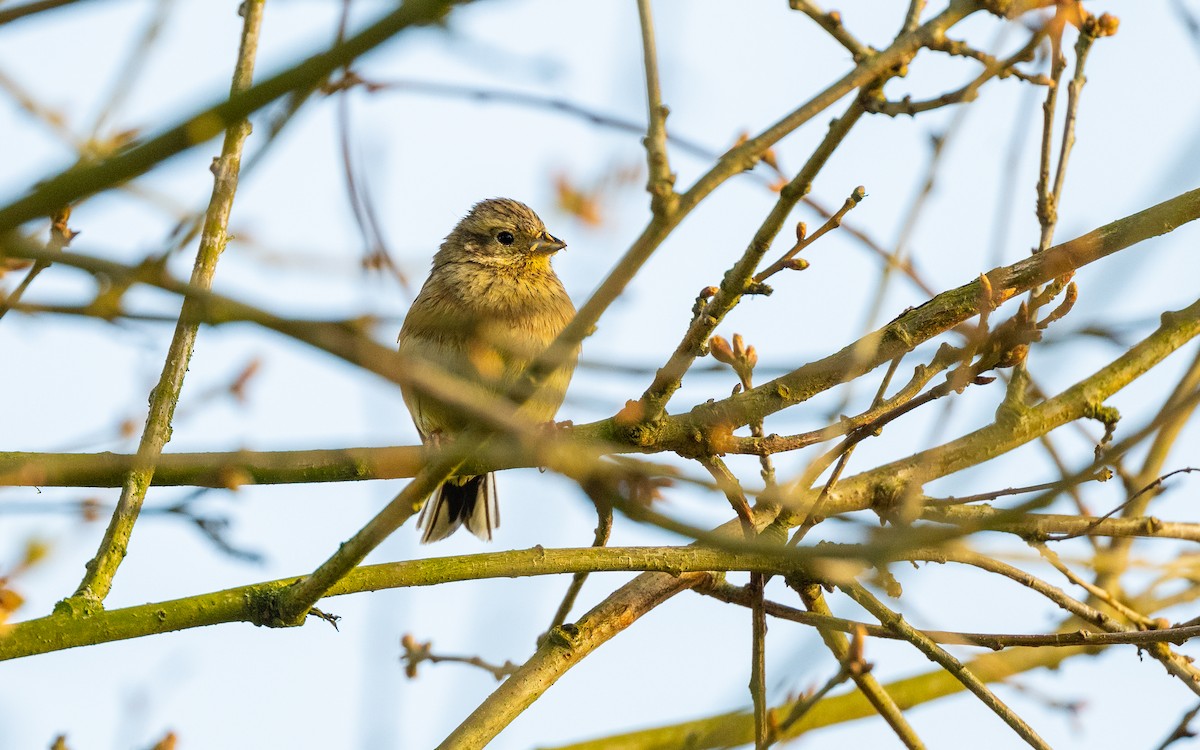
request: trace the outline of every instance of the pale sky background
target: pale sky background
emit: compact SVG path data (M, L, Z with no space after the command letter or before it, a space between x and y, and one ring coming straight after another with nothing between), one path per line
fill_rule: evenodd
M344 596L321 605L342 617L340 633L320 623L283 631L233 624L38 656L0 665L0 748L40 748L64 732L75 750L146 748L172 728L185 748L299 747L422 748L434 746L496 686L487 673L458 665L422 665L419 680L405 679L397 640L407 631L441 652L523 662L553 615L569 577L549 577ZM417 285L436 246L472 202L499 194L527 201L570 246L555 265L577 304L586 298L650 218L643 174L605 203L605 225L593 229L555 209L554 174L586 183L615 168L645 164L638 136L547 110L396 92L351 94L354 146L389 245ZM1095 2L1087 7L1121 17L1120 33L1092 50L1057 238L1066 239L1200 185L1200 49L1170 2ZM377 314L379 341L392 343L412 292L358 269L362 242L344 193L333 99L310 104L241 184L216 289L285 315L316 318ZM71 132L86 137L136 39L156 12L166 13L160 38L107 129L159 128L226 92L240 26L235 2L102 0L0 28L0 72L62 115ZM369 80L415 79L545 95L643 123L645 108L635 3L493 0L455 9L447 29L408 32L354 66ZM396 388L305 347L246 325L201 331L168 451L414 444L417 438ZM649 615L577 666L493 742L501 750L552 745L748 707L749 612L686 592ZM654 3L669 132L722 151L745 129L756 133L850 69L849 55L782 0L747 3L672 0ZM171 333L170 325L106 323L13 314L0 321L0 450L131 450L115 429L124 418L141 419ZM207 494L200 507L231 520L230 540L264 556L261 565L230 558L186 524L154 515L140 521L107 605L118 608L309 572L403 486L391 482L263 487ZM946 148L945 166L909 246L926 278L940 291L1025 256L1038 239L1033 206L1041 93L1010 79L989 83ZM609 416L641 392L684 330L697 290L719 281L775 200L761 179L742 175L723 186L664 243L585 345L584 359L651 368L635 376L581 368L559 417L581 423ZM1053 671L1027 674L996 690L1056 748L1155 747L1197 699L1156 663L1127 647ZM834 233L806 251L811 270L777 277L773 297L746 299L719 331L745 333L766 368L791 369L862 334L880 263L847 235ZM867 117L817 178L813 196L834 207L860 183L869 195L849 220L890 247L929 162L929 139L954 116L950 109L917 118ZM1081 271L1080 304L1058 332L1111 322L1127 326L1126 346L1153 330L1159 312L1195 301L1198 229L1192 225ZM504 523L490 549L465 534L423 549L409 524L376 550L369 562L590 542L595 517L586 496L560 477L522 469L499 477ZM0 489L0 574L29 537L49 540L53 556L17 582L27 601L18 618L39 617L73 590L104 529L64 513L5 512L5 506L116 497L117 490ZM922 628L1045 633L1059 613L1037 597L962 569L894 567L906 591L895 605ZM135 262L161 247L178 217L123 193L107 193L74 210L75 250ZM858 448L848 474L984 424L1003 394L998 386L970 389L949 409L925 408ZM72 163L74 150L0 94L0 202ZM268 0L257 71L259 79L330 43L340 2ZM979 701L960 695L906 712L929 748L1014 748L1023 743ZM812 630L783 621L770 623L768 683L772 703L823 681L837 669ZM1030 368L1046 390L1057 392L1119 355L1123 347L1091 340L1034 349ZM191 211L207 202L216 140L180 156L139 184ZM964 494L1051 478L1045 455L1031 447L931 486L930 492ZM962 84L979 71L971 62L925 53L886 92L921 98ZM1190 345L1111 403L1126 413L1125 435L1140 426L1195 351ZM867 43L886 45L908 4L851 0L840 7L848 27ZM798 743L813 748L892 747L897 741L880 720L822 729ZM932 667L907 644L869 641L866 655L882 682ZM701 526L730 516L725 499L674 487L662 509ZM29 301L86 300L93 287L88 276L55 267L34 282ZM779 416L766 427L781 434L823 425L840 402L840 390ZM777 150L785 172L797 169L844 102L785 140ZM955 29L952 36L1011 50L1025 34L981 15ZM735 378L726 373L689 376L671 410L727 395ZM1195 520L1195 479L1184 478L1154 509L1165 520ZM263 363L244 404L207 396L257 356ZM613 545L680 543L679 538L617 517ZM1009 213L997 214L1014 125L1026 134ZM877 325L927 298L901 279L887 296ZM579 615L630 576L605 574L589 580L574 614ZM1091 460L1091 444L1070 426L1055 434L1072 467ZM674 147L671 163L685 189L710 163ZM1197 429L1187 429L1166 469L1199 464ZM144 291L130 297L143 310L171 311L175 299ZM1093 507L1106 511L1122 499L1115 485L1088 490ZM1156 558L1195 550L1161 542L1134 548ZM151 490L147 506L167 506L188 488ZM1076 717L1046 707L1046 698L1084 702ZM777 461L785 479L811 458L804 453ZM356 24L391 6L359 0ZM854 411L879 382L873 375L854 388ZM841 597L829 597L836 614L867 618ZM730 460L746 477L757 477L752 460ZM194 243L172 265L186 276ZM1007 241L993 258L998 225L1007 225ZM855 529L827 523L823 533L845 537ZM774 583L770 595L792 604L795 596ZM984 541L1029 556L1010 539ZM1186 606L1168 615L1180 621L1199 614ZM264 120L246 150L263 147ZM803 207L794 218L820 223Z

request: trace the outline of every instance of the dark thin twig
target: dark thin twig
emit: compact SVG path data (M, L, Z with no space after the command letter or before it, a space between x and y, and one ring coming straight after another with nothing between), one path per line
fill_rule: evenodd
M51 219L50 238L46 248L53 252L61 251L67 247L71 241L78 233L68 227L68 222L71 212L70 206L59 208ZM0 320L16 305L19 304L21 299L35 278L43 271L51 265L51 261L40 259L35 262L15 289L9 294L0 299Z
M761 283L781 270L789 267L793 258L821 237L841 225L842 220L846 214L860 203L866 195L864 187L858 186L844 202L841 208L836 212L813 234L798 238L797 242L779 259L753 277L754 283Z
M1171 733L1157 746L1156 750L1166 750L1171 745L1180 740L1193 738L1197 735L1190 727L1190 723L1200 712L1200 704L1199 704L1184 714Z
M823 29L835 40L849 51L856 62L866 58L872 52L871 48L863 44L844 27L839 13L823 11L810 0L789 0L789 4L792 9L803 12ZM904 31L911 31L917 27L911 28Z
M847 584L838 586L847 595L866 609L882 623L910 642L930 659L939 664L957 679L1031 746L1040 750L1050 750L1050 746L1018 715L994 694L986 685L959 661L923 634L907 624L902 617L887 607L860 584Z
M787 544L797 546L812 527L822 519L820 514L823 504L840 477L856 445L867 437L877 433L877 428L869 430L858 429L833 451L839 453L837 464L815 501L804 512L799 527ZM897 357L890 364L872 402L872 406L877 406L882 403L887 389L902 359ZM909 403L914 405L918 405L915 401Z
M1200 637L1200 624L1183 624L1151 630L1096 631L1080 629L1057 633L1037 634L987 633L921 629L922 633L934 642L945 645L977 647L998 651L1006 648L1023 647L1043 648L1104 647L1127 645L1143 647L1153 643L1167 643L1182 644ZM815 608L805 611L766 599L764 605L765 611L770 616L827 631L850 634L860 629L869 637L901 641L902 637L885 627L833 616ZM698 593L729 603L750 608L752 601L748 588L725 583L695 588Z
M335 91L337 95L336 115L337 129L347 196L363 242L363 268L369 270L383 267L391 272L403 289L408 289L408 280L389 252L373 201L370 196L368 185L357 170L351 146L350 102L348 88L339 86ZM343 0L334 45L342 45L345 40L352 0ZM343 68L343 80L349 80L355 75L348 67Z
M1106 513L1092 520L1088 527L1079 531L1067 534L1055 535L1048 535L1047 541L1061 541L1089 534L1104 521L1120 512L1140 497L1150 491L1159 487L1169 478L1178 474L1200 472L1200 468L1186 467L1168 473L1159 477L1135 493L1127 500Z
M946 42L940 47L934 47L955 55L970 57L984 63L984 71L963 87L928 100L916 101L907 96L898 101L879 100L871 105L871 111L893 117L901 115L912 116L952 105L968 103L975 100L984 84L995 78L1015 77L1029 83L1049 85L1051 81L1022 73L1012 66L1032 59L1036 48L1044 38L1044 31L1035 32L1025 46L1011 56L1003 60L998 60L960 43Z
M752 633L751 672L749 683L755 721L755 742L756 750L767 750L771 744L772 728L769 721L766 690L765 639L767 628L764 602L765 574L756 572L750 575L749 593L751 600Z
M675 211L679 198L674 189L675 176L671 172L667 150L667 138L665 125L668 109L663 105L650 0L637 0L643 53L648 112L648 125L643 142L647 153L648 177L647 189L651 197L651 209L655 217L665 218Z
M871 673L865 669L856 669L851 672L851 676L862 694L893 731L908 750L924 750L925 745L905 718L896 702ZM822 586L812 581L801 581L792 577L787 582L799 595L809 611L801 613L807 616L816 616L828 620L834 620L825 599ZM840 628L818 626L818 632L826 646L840 664L847 665L851 660L851 642L839 632ZM855 624L848 632L860 632ZM768 603L764 606L777 609L773 603Z
M735 475L728 468L722 459L717 456L699 457L698 462L711 474L717 485L726 497L742 525L743 532L746 539L751 540L757 536L752 513L744 491Z
M981 502L988 502L1005 496L1035 492L1040 492L1058 488L1063 490L1064 484L1062 480L1021 487L1015 487L970 495L956 497L938 498L924 498L924 504L931 507L962 505ZM1091 478L1096 481L1104 481L1106 474L1098 473ZM1076 482L1071 486L1077 486Z
M548 630L552 630L564 624L589 574L585 571L573 575L572 580ZM610 536L613 520L613 512L611 506L604 504L596 504L598 520L592 547L605 547Z
M400 657L405 666L405 675L411 679L416 679L418 665L423 662L436 663L459 663L477 667L490 673L498 682L516 672L519 666L508 660L502 665L494 665L477 656L470 657L435 654L431 651L432 642L419 642L410 634L405 634L400 641L403 652Z

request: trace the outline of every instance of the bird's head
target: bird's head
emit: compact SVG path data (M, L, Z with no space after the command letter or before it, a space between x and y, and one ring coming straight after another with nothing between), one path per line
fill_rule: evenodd
M456 262L466 261L495 266L518 266L547 264L550 256L567 244L548 233L542 221L534 211L521 202L504 198L495 198L478 202L446 238L435 262Z

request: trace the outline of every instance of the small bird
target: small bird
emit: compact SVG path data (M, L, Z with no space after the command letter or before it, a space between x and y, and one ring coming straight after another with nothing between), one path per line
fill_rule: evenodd
M571 320L576 311L550 262L552 255L567 245L547 231L541 219L527 205L504 197L478 202L445 239L433 259L431 272L408 312L398 338L400 353L430 361L459 378L483 385L496 394L504 394L531 361L544 351ZM427 501L418 520L423 544L443 539L463 525L481 540L490 541L499 521L494 476L490 474L453 477L442 484ZM433 444L466 430L468 418L403 385L401 392L424 444ZM569 361L548 376L538 396L526 402L520 411L533 422L550 422L561 404L578 355L578 346Z

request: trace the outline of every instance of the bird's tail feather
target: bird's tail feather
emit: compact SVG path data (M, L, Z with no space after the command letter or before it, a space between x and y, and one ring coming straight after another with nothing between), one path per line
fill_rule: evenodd
M441 485L426 503L418 519L418 526L424 530L421 540L423 544L441 540L449 536L461 526L465 526L472 534L484 541L492 541L492 530L499 526L499 515L494 476L491 472L483 475L452 478Z

